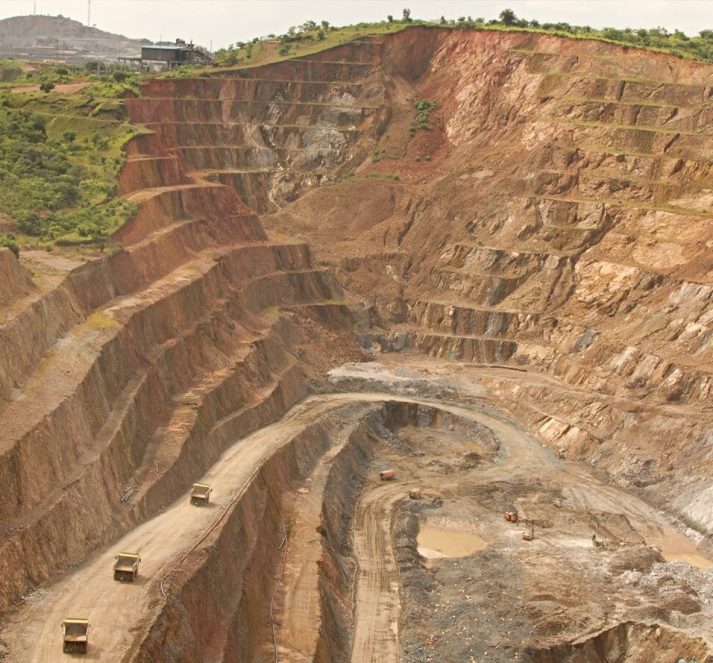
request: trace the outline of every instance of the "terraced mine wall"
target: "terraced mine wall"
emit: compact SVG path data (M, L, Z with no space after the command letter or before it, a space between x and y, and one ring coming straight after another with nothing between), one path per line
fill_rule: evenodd
M311 471L319 457L330 447L330 426L328 420L308 427L257 469L249 482L235 498L218 527L184 558L179 568L162 586L169 598L161 600L161 587L154 587L158 605L144 634L140 634L125 661L194 661L212 656L219 660L267 660L272 638L269 627L271 599L286 540L285 520L288 516L280 507L281 495L301 484Z
M0 609L4 613L41 586L179 497L233 442L279 418L308 393L309 380L333 365L361 357L350 332L355 319L364 346L484 365L481 379L497 405L567 460L582 460L709 536L713 526L710 496L713 362L711 230L713 67L608 44L530 34L412 29L381 39L363 40L306 58L207 78L155 80L127 104L132 120L149 130L130 141L120 189L139 211L113 238L122 249L86 262L26 251L21 266L9 251L0 252L0 383ZM315 428L269 461L217 528L164 584L168 599L154 586L152 613L126 660L194 660L204 657L246 660L271 651L265 612L282 536L275 496L297 485L329 443ZM320 581L323 617L317 660L340 660L349 652L354 570L349 561L349 518L375 443L367 421L335 460L325 493ZM639 625L623 626L571 647L533 653L547 661L649 642ZM418 100L436 100L429 129L411 131Z
M18 602L23 594L170 503L237 438L279 417L306 393L305 361L331 362L330 353L358 353L347 335L351 320L334 277L316 264L306 243L269 241L257 217L229 187L191 175L187 158L173 153L159 132L135 137L129 144L121 181L122 192L139 207L135 216L115 234L121 250L83 263L27 251L23 257L35 272L32 278L9 251L1 251L1 267L10 287L2 289L5 308L0 319L0 415L5 433L0 451L1 500L0 567L6 570L0 583L0 611ZM129 101L129 112L136 123L151 117L166 117L161 99ZM317 349L322 331L332 347L312 354L307 346Z
M287 233L292 230L313 243L318 257L330 266L352 299L363 303L365 323L357 330L365 349L422 352L441 359L511 367L546 374L553 380L523 389L516 379L492 379L493 388L514 417L567 458L591 461L614 479L672 510L705 534L713 524L703 505L711 503L706 477L711 468L710 441L713 358L710 312L713 301L711 162L713 155L713 66L655 53L584 40L563 40L547 35L414 29L386 38L369 80L380 80L385 91L383 121L369 137L369 154L351 179L312 189L265 220L268 228ZM427 129L418 129L414 105L418 100L436 101ZM356 60L357 43L328 57ZM682 494L675 485L677 476L693 485ZM379 198L378 211L362 201Z

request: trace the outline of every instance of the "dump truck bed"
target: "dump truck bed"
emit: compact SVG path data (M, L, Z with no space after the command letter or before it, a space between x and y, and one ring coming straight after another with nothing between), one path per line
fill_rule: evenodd
M138 554L130 553L120 553L116 558L113 569L118 570L122 570L131 571L138 566L140 562L140 558Z
M64 636L64 640L68 642L82 642L86 641L88 637L87 632L89 625L88 620L78 619L67 619L62 622Z

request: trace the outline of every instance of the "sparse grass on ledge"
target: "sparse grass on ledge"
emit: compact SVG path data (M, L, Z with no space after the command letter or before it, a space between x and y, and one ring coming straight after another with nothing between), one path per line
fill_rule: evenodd
M690 37L679 31L671 33L662 28L646 29L619 29L611 28L597 29L586 26L575 26L565 23L542 23L520 19L513 14L504 19L487 21L479 18L461 17L456 20L448 20L443 17L437 22L417 20L395 20L338 27L318 25L314 20L293 28L285 35L271 35L267 38L256 38L248 42L239 42L217 52L215 63L232 71L310 55L365 37L393 34L415 26L456 30L516 32L551 35L570 39L598 41L622 47L670 54L683 58L713 63L713 30L703 30L698 36ZM209 75L210 70L195 67L191 75ZM187 69L166 75L179 76L190 75Z

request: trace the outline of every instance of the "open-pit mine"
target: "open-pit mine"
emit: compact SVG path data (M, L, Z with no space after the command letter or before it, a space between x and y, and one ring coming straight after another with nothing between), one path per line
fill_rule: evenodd
M413 28L262 66L151 79L123 102L137 132L127 145L118 188L138 210L114 235L110 250L87 258L59 250L0 250L0 660L11 663L81 660L115 663L279 662L525 663L705 663L713 654L713 66L651 51L533 33Z

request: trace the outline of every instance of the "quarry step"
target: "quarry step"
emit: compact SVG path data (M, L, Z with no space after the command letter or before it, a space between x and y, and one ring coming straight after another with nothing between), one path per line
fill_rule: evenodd
M664 126L631 124L612 122L608 122L600 120L587 121L574 118L553 116L547 120L540 118L537 122L568 125L588 129L617 130L632 136L652 134L669 134L673 136L686 136L695 137L701 141L705 146L713 146L713 131L707 132L693 129L687 130L674 127Z
M126 196L126 199L137 204L141 204L150 198L169 192L184 191L194 189L202 189L219 187L220 185L214 183L204 182L192 182L186 184L174 185L148 188L139 190Z
M183 291L188 292L193 285L198 283L210 272L219 268L216 259L221 256L236 255L242 252L254 252L281 246L302 249L305 245L299 243L282 245L267 243L255 246L251 243L239 247L223 248L219 254L213 251L200 255L140 292L113 301L94 313L85 321L77 325L57 343L56 347L24 385L22 395L0 412L0 423L4 426L5 433L0 450L8 451L51 412L68 398L81 383L95 362L104 346L115 337L132 318L137 319L144 310L160 304L168 298ZM280 276L284 274L318 274L318 270L293 270L288 272L272 271L244 281L244 286L248 287L266 276Z
M222 96L214 98L208 98L199 96L193 97L188 96L174 97L160 97L152 96L150 101L164 101L171 102L175 105L184 102L197 102L205 104L216 103L236 103L253 105L301 107L322 107L353 110L377 110L382 107L376 104L342 103L334 101L296 101L276 99L248 99L241 97L228 97ZM150 125L155 123L146 123ZM174 121L170 123L178 123ZM199 122L203 124L206 122Z
M587 205L595 204L600 205L607 205L611 207L622 207L635 210L668 212L685 216L710 218L710 211L703 209L695 209L669 203L667 204L649 204L639 201L630 201L619 199L608 199L590 198L581 196L561 195L537 195L536 199Z

